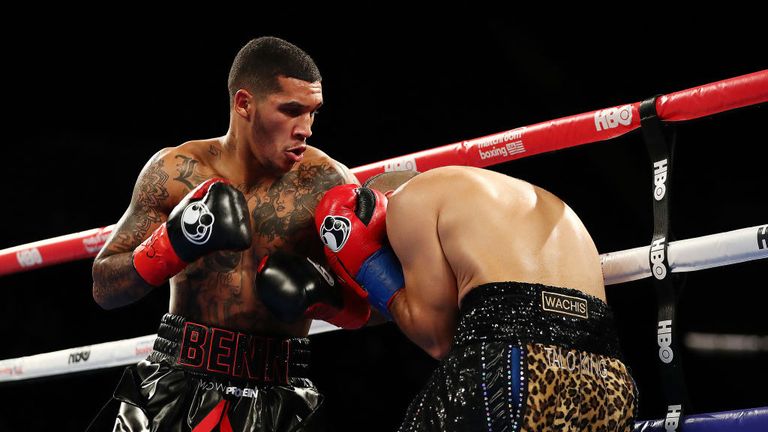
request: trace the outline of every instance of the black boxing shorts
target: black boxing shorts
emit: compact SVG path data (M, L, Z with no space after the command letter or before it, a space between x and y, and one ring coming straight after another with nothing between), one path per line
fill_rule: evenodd
M309 340L304 338L284 339L267 338L214 327L188 321L179 316L166 314L162 319L152 353L137 365L127 368L114 394L114 398L122 402L113 431L192 431L196 432L219 431L308 431L323 430L320 409L323 398L306 376L309 366Z
M458 327L450 353L441 361L425 387L410 404L399 431L534 431L538 430L631 431L636 411L637 392L634 381L622 361L611 310L603 301L576 290L528 283L503 282L480 285L469 292L462 301Z

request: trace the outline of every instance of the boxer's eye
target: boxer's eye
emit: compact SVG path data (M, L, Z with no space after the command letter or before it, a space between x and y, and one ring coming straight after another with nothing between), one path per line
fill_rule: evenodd
M290 103L283 104L278 107L279 111L288 116L293 117L298 117L307 112L309 107L296 102L288 102Z

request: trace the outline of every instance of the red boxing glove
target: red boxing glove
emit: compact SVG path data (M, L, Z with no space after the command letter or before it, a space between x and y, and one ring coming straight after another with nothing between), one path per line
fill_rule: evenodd
M404 285L402 269L397 259L387 243L386 234L386 208L388 200L380 191L349 184L335 187L329 190L320 201L316 210L315 217L316 226L326 247L325 251L329 264L335 273L360 296L365 298L385 316L391 318L388 307L395 295Z

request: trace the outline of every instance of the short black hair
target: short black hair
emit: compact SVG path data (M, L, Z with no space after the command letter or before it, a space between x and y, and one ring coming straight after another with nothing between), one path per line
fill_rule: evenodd
M248 90L258 97L262 97L281 90L277 77L282 76L299 79L311 83L321 81L322 77L313 59L305 52L296 46L280 38L269 36L265 36L250 40L237 54L230 69L228 80L228 87L231 105L235 94L238 90L243 88Z

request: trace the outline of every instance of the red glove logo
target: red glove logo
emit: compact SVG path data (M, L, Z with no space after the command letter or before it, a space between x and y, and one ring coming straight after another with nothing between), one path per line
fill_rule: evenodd
M343 248L350 236L351 230L351 224L350 220L344 217L340 216L327 215L324 219L320 229L320 236L323 242L331 251L336 252L340 251Z

